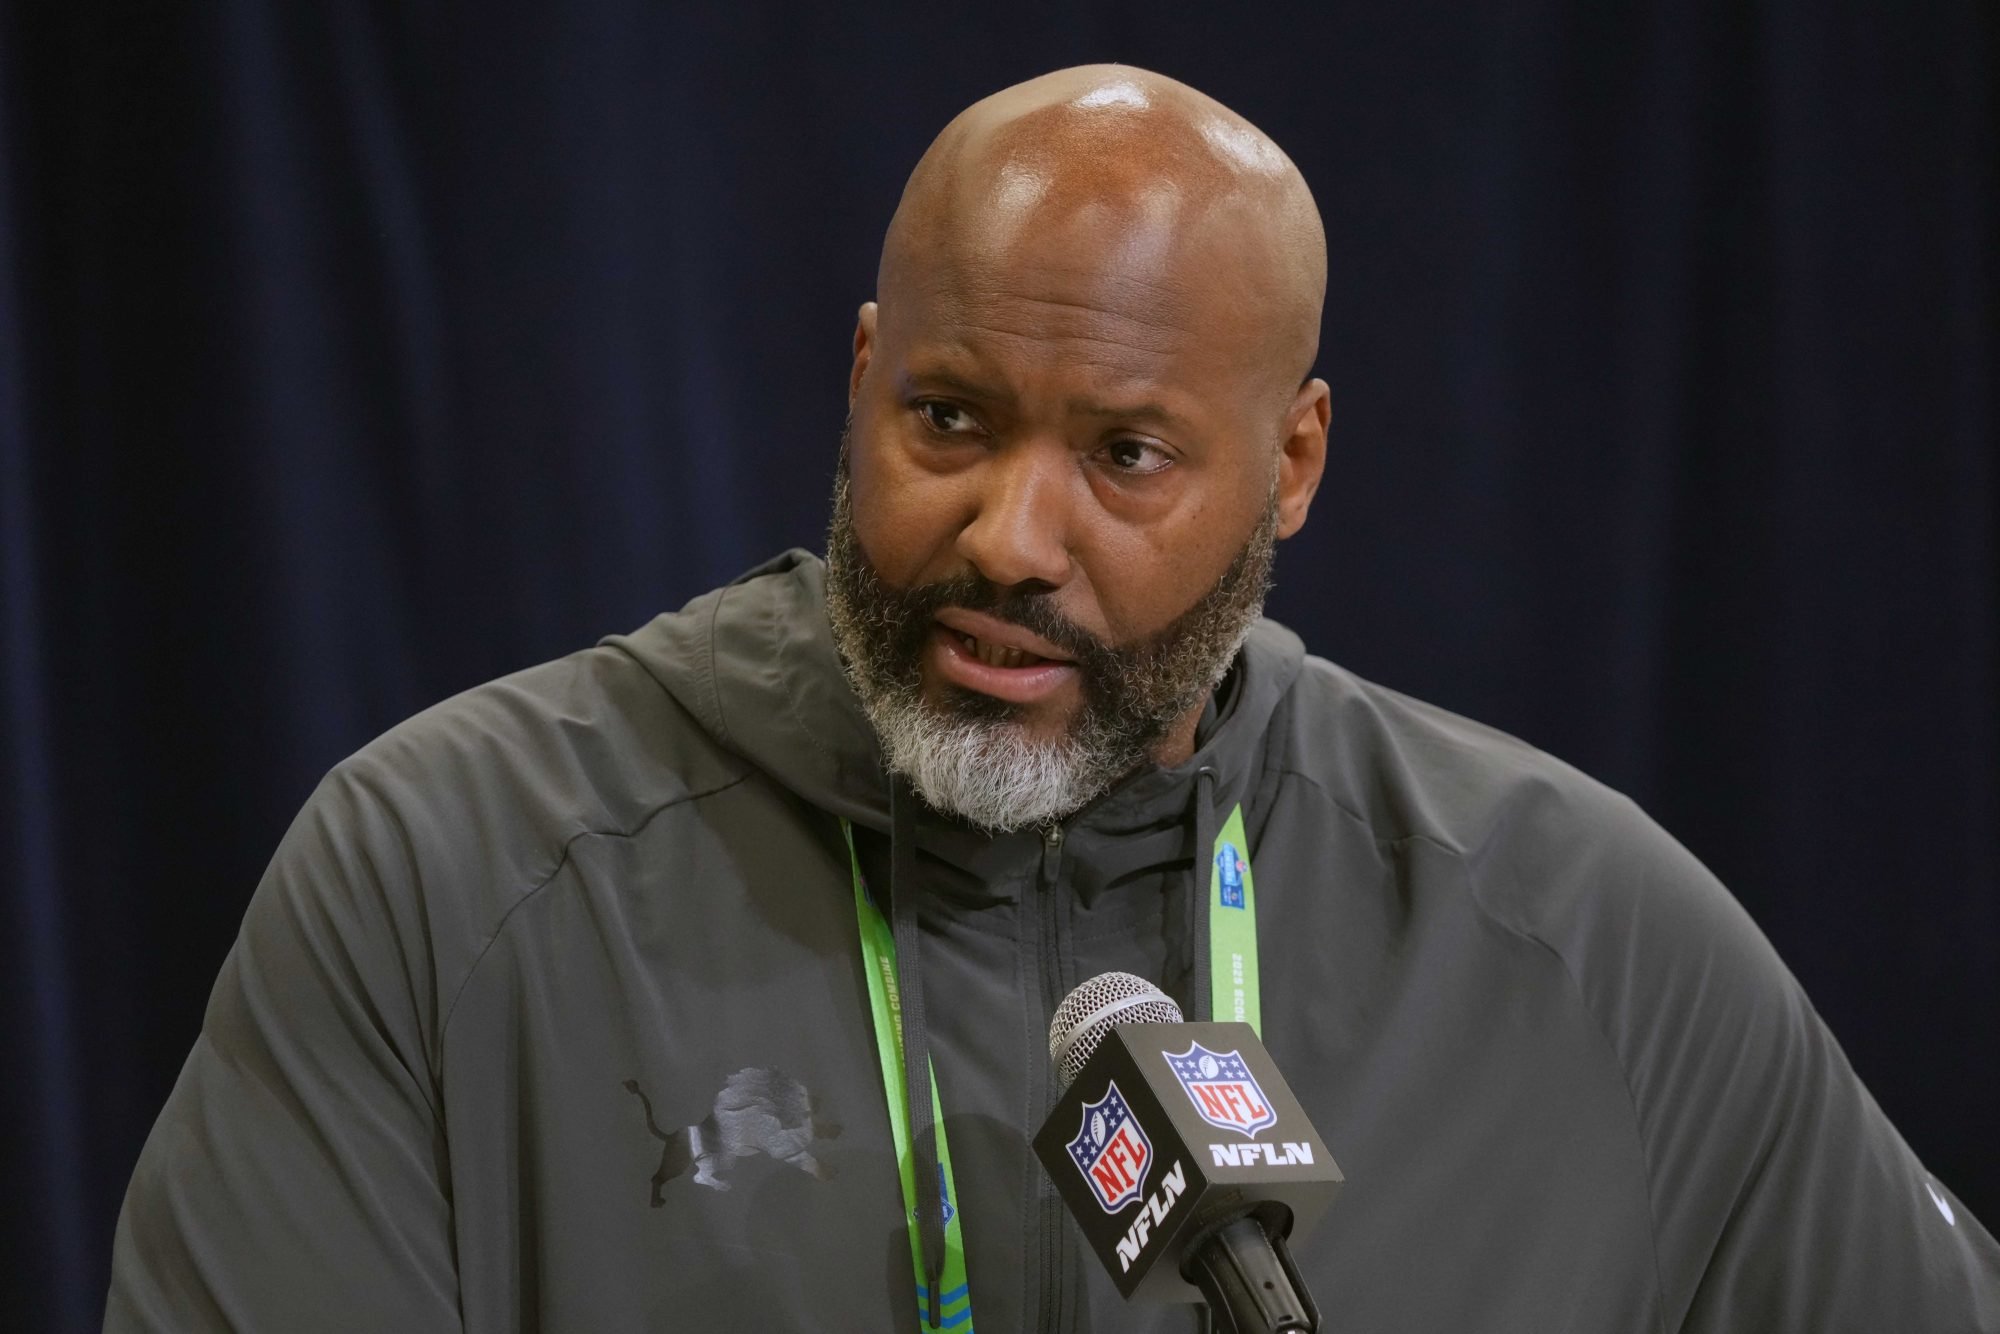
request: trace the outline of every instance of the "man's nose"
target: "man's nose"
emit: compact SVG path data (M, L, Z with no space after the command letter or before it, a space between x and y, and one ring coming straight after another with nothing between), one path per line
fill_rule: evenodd
M1001 447L977 471L974 513L957 537L956 550L990 582L1003 588L1031 582L1057 587L1067 582L1070 571L1069 515L1075 461L1066 447L1056 442L1023 441Z

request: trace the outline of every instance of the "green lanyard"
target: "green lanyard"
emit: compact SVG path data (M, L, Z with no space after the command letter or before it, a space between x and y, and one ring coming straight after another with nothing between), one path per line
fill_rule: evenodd
M1240 803L1232 811L1216 839L1211 862L1209 918L1211 973L1211 1017L1218 1022L1235 1021L1247 1023L1262 1036L1254 885Z
M843 821L853 883L861 948L910 1241L920 1327L928 1328L928 1288L924 1285L920 1236L915 1225L917 1202L904 1068L901 1005L892 929L867 893L849 823ZM1239 804L1216 838L1210 865L1209 909L1212 1013L1218 1021L1237 1020L1261 1031L1254 887ZM972 1313L961 1225L936 1076L932 1069L932 1100L945 1228L945 1257L940 1329L972 1334Z
M904 1067L901 998L896 973L896 950L891 928L868 895L855 851L851 825L842 821L850 857L860 938L875 1032L906 1214L905 1219L911 1247L919 1327L928 1327L929 1290L925 1283L920 1235L916 1225L917 1198ZM972 1334L971 1307L953 1174L933 1064L930 1081L945 1230L944 1266L940 1302L942 1317L939 1329Z

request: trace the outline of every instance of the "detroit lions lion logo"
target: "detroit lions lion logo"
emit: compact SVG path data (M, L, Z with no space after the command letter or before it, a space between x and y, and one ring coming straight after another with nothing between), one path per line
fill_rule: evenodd
M834 1170L814 1155L820 1140L836 1138L842 1128L816 1113L816 1099L801 1083L778 1070L747 1067L731 1075L715 1099L710 1114L698 1123L666 1132L657 1127L651 1102L636 1080L625 1080L623 1087L642 1101L648 1131L664 1144L659 1165L651 1180L651 1207L662 1208L665 1183L693 1171L693 1183L717 1190L731 1189L725 1175L735 1160L761 1154L789 1165L820 1181L832 1178Z

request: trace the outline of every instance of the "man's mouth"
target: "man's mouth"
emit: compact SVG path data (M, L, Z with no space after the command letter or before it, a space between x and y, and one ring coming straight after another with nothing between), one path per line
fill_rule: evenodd
M1051 663L1069 663L1073 660L1056 645L1027 629L989 614L948 605L938 611L935 620L942 630L956 639L965 651L991 666L1014 667Z
M1053 660L1033 654L1021 649L980 640L973 636L952 631L968 653L990 666L1002 668L1019 668L1044 664Z
M1071 684L1079 669L1073 661L1061 655L1061 649L1025 629L987 614L949 606L937 612L931 664L943 680L972 691L1023 704L1048 699Z

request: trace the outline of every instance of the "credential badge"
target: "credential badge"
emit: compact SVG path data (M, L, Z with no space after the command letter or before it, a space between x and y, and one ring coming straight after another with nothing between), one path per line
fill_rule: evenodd
M1238 1051L1215 1052L1195 1041L1184 1054L1161 1053L1203 1120L1220 1128L1235 1131L1254 1138L1259 1131L1277 1123L1275 1111Z
M1151 1143L1113 1081L1099 1101L1083 1103L1080 1131L1065 1147L1104 1211L1112 1214L1139 1199L1152 1155Z

